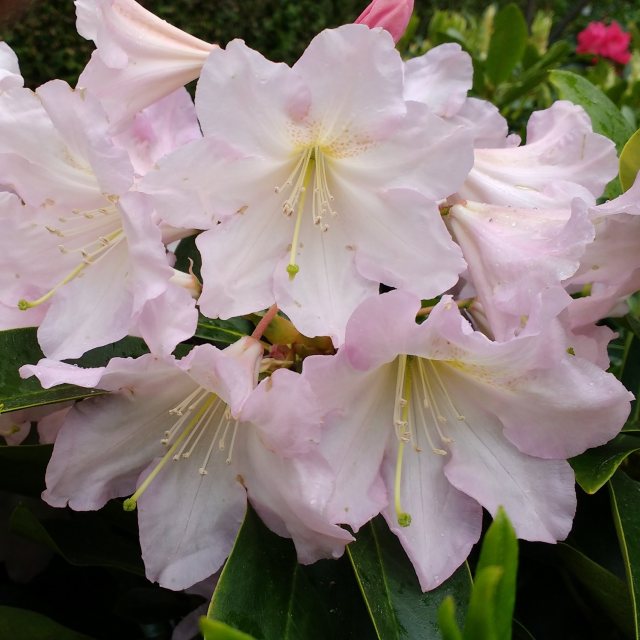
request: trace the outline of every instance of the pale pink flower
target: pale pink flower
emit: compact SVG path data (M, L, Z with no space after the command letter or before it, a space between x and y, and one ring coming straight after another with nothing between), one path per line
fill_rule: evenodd
M594 228L583 209L530 209L482 204L474 202L461 202L449 208L445 219L454 239L461 247L468 266L466 278L474 287L473 295L482 305L489 332L496 340L508 340L525 329L530 332L544 327L571 303L571 298L565 290L563 282L575 274L580 266L580 259L586 247L594 239Z
M73 91L62 81L54 81L40 87L35 93L22 88L0 93L0 169L5 187L19 196L25 205L19 204L11 194L3 194L1 204L10 232L1 237L1 278L8 286L2 294L2 303L22 308L43 307L44 313L34 313L30 319L39 323L38 338L46 356L58 358L78 357L91 348L113 342L130 333L141 334L155 352L170 353L177 343L191 336L198 318L190 293L169 282L173 274L164 245L163 233L147 200L141 193L128 193L136 174L126 151L108 136L109 123L99 103L88 93ZM6 328L12 327L14 313L3 313Z
M336 474L336 490L324 512L329 521L349 524L355 531L380 510L400 540L413 563L423 589L431 589L442 583L465 559L481 532L483 506L492 514L503 504L520 538L551 542L567 537L575 510L574 476L565 458L607 441L619 431L629 413L631 396L619 381L590 362L567 353L564 335L554 323L546 332L498 343L473 330L449 297L443 299L420 326L414 321L421 302L405 292L396 291L366 300L352 315L347 327L345 344L336 356L313 356L305 360L303 374L323 403L327 412L320 448Z
M0 42L0 92L15 88L19 88L23 86L24 82L20 72L18 58L11 48L4 42Z
M388 33L351 24L317 35L294 68L272 63L237 40L211 53L204 67L197 89L196 104L205 138L179 150L159 163L159 171L148 173L139 188L152 195L159 214L170 224L178 224L178 212L190 211L189 224L207 230L196 241L203 257L201 310L210 317L232 317L265 308L276 302L305 336L330 335L339 344L347 318L360 301L377 292L379 282L427 297L438 295L453 285L464 266L459 250L450 239L435 203L460 187L471 165L471 143L461 127L449 125L424 105L403 98L403 64Z
M75 0L77 19L77 29L80 35L96 44L97 49L79 79L77 88L86 88L99 97L114 123L126 123L139 111L198 77L202 66L210 51L216 47L190 35L162 20L133 0Z
M388 31L392 36L395 42L398 42L405 32L413 11L414 0L373 0L355 21L356 24L366 24L369 28L381 27Z
M551 208L570 207L573 198L579 197L592 202L601 195L605 186L617 173L617 157L613 141L593 132L589 117L581 107L565 101L557 101L548 109L532 113L528 123L526 145L497 148L479 148L477 144L474 154L474 166L458 193L462 199L504 206L535 208Z
M129 510L137 504L142 552L148 578L172 589L183 589L215 573L229 553L244 516L247 496L268 525L281 535L293 537L301 562L312 562L321 557L341 554L352 535L317 514L334 487L328 465L314 450L321 425L315 399L305 383L296 385L296 409L288 403L296 373L280 369L255 388L262 351L259 341L246 337L222 351L209 344L197 346L181 360L147 355L134 360L113 358L105 368L84 369L49 360L21 368L22 376L36 374L44 388L64 382L103 389L112 393L81 401L70 412L57 438L46 476L47 488L42 497L51 505L82 510L99 509L111 498L134 494L123 503Z

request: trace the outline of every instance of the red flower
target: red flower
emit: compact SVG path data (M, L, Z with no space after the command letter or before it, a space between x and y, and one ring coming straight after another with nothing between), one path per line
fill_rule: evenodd
M615 20L608 26L601 22L592 22L582 31L578 35L578 46L576 50L577 53L589 53L618 62L622 64L626 64L631 60L631 55L628 49L631 37L629 33L623 31L617 22Z

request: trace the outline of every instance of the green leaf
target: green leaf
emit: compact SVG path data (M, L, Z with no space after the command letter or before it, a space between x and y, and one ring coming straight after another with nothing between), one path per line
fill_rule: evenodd
M456 612L455 602L451 596L447 596L443 601L438 612L438 622L443 640L463 640L462 635L455 618Z
M571 72L562 70L552 70L550 74L550 81L557 89L561 98L571 101L583 107L590 117L594 131L611 139L616 145L619 153L633 133L632 127L612 101L597 87L584 78Z
M181 239L175 251L176 261L174 265L176 269L185 273L189 273L191 269L196 277L201 281L201 256L195 243L198 234Z
M525 19L520 9L515 4L511 3L502 8L496 15L494 21L494 30L490 43L485 66L487 76L495 86L507 80L516 66L521 60L524 53L527 41L527 27Z
M0 638L11 640L92 640L88 636L72 631L47 617L36 612L12 607L0 606Z
M53 447L52 445L23 445L19 446L0 446L0 490L12 492L27 496L39 497L45 487L44 483L45 471L49 461Z
M368 640L373 637L369 629L370 623L347 562L329 560L307 567L298 564L295 549L291 541L278 536L266 528L250 507L219 580L209 608L208 617L262 640L324 640L328 637L339 637L345 640Z
M604 445L587 451L569 461L574 470L578 484L587 493L592 494L597 492L613 475L624 460L633 452L640 450L640 437L626 434L619 434L616 438Z
M424 640L439 639L438 618L439 607L446 596L453 596L459 618L463 618L471 587L470 574L466 563L448 580L435 590L423 594L413 568L398 540L389 530L383 519L379 516L358 532L356 542L349 544L347 549L378 636L382 640L419 639Z
M633 184L637 174L640 169L640 129L632 135L626 143L620 155L619 164L619 177L621 186L623 191L627 191Z
M638 322L629 315L626 318L634 332L629 332L625 338L624 349L621 366L617 375L626 388L632 392L636 398L632 402L631 412L626 424L636 424L640 419L640 403L637 399L640 395L640 338L634 333Z
M36 340L36 328L25 328L0 332L0 353L4 354L0 362L0 413L55 403L75 400L104 393L102 391L64 384L46 390L42 388L38 380L34 377L22 380L17 370L23 365L36 363L44 356ZM112 357L138 356L148 351L143 341L137 338L127 337L117 343L91 350L79 359L68 361L83 367L95 367L104 366Z
M631 603L626 585L622 580L586 556L578 550L561 542L558 546L558 554L564 565L581 584L590 595L595 603L624 631L627 636L633 637L633 617Z
M628 586L631 597L635 638L640 638L640 612L639 608L640 588L640 483L630 478L623 472L619 470L610 481L611 505L619 541L624 560Z
M211 319L201 315L199 319L195 336L213 343L222 348L237 341L241 338L252 333L254 326L250 321L242 317L227 319L229 320Z
M498 599L498 588L503 575L503 567L495 566L486 566L475 573L474 583L464 628L464 640L501 640L497 630L497 614L496 607Z
M70 520L50 520L43 524L26 506L20 505L14 509L10 519L10 530L45 546L61 556L69 563L76 566L99 566L119 569L131 573L143 576L144 570L138 545L129 540L107 525L106 521L97 513L72 514Z
M255 640L252 636L236 630L221 622L204 617L200 617L200 629L204 636L205 640Z
M502 570L501 578L496 586L494 608L495 619L494 624L496 637L502 640L509 640L511 636L512 625L516 591L516 581L518 562L518 542L513 528L503 508L500 507L484 537L476 570L477 574L488 567L497 566Z

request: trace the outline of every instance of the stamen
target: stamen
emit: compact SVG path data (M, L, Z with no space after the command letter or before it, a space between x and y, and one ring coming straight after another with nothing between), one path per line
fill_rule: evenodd
M446 436L439 425L447 422L446 418L442 415L436 401L435 395L430 382L429 376L426 375L422 358L418 358L417 361L424 392L425 393L424 402L425 408L429 408L431 415L433 424L441 441L447 444L454 441ZM442 449L434 447L433 451L441 456Z
M428 360L429 364L430 364L436 379L441 388L452 411L456 416L457 420L461 421L465 421L465 416L460 412L454 404L440 376L436 366L431 360Z
M173 456L175 452L183 441L200 422L202 417L217 398L213 393L204 402L198 411L190 421L185 429L178 437L156 466L146 478L130 498L124 500L123 507L125 511L133 511L136 507L138 500L165 465Z
M299 271L299 266L296 262L296 255L298 247L302 218L305 204L307 189L314 168L315 162L311 155L311 151L309 151L307 157L304 168L304 176L298 191L294 196L297 200L299 195L298 208L291 248L289 263L286 268L290 280L293 280L295 276Z
M411 516L402 509L401 500L400 496L401 492L402 469L404 449L406 442L410 440L409 417L409 410L411 398L412 382L411 367L407 367L407 356L403 354L399 356L399 362L396 389L402 391L402 396L396 395L396 407L394 414L398 411L400 416L394 415L394 423L402 425L402 431L399 438L395 473L394 492L394 505L398 524L402 527L408 527L411 523ZM396 433L398 433L398 426L396 426ZM400 420L396 421L397 416Z
M25 310L36 307L50 299L55 294L58 289L72 281L82 273L86 267L94 263L105 255L119 243L113 241L119 239L123 232L122 227L102 239L106 240L95 252L91 253L87 252L84 248L80 250L83 257L82 262L75 267L72 271L50 290L38 299L32 301L24 299L19 300L17 305L20 310ZM61 245L57 246L62 253L69 253L68 249Z

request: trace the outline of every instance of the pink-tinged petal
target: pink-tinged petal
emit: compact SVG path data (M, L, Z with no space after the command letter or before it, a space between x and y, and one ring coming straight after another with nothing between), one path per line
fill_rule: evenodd
M251 207L225 220L216 227L199 235L195 242L202 256L202 268L203 288L199 303L202 312L209 317L233 317L267 308L275 301L272 280L276 263L285 254L293 232L289 230L293 225L293 221L282 214L280 210L267 204L264 211Z
M290 151L290 144L295 141L295 132L291 126L306 117L309 109L310 99L309 91L300 77L283 63L273 63L246 46L243 41L235 40L228 44L225 50L217 49L212 52L203 68L196 92L196 108L204 135L231 141L244 152L287 160ZM250 106L260 104L260 110L257 114Z
M314 449L319 441L322 424L323 413L316 396L316 389L304 378L290 370L280 369L261 382L247 398L240 413L241 420L254 424L265 446L284 457L294 457ZM262 352L262 347L253 340L259 347Z
M50 208L57 204L63 209L58 215L68 214L71 209L91 209L101 206L104 200L95 176L86 159L71 151L55 127L37 96L26 89L0 93L0 169L2 176L2 183L18 194L25 203L38 207L42 205Z
M459 193L464 199L507 206L542 207L554 208L569 206L574 196L589 200L588 192L597 197L601 194L605 186L617 173L617 160L614 144L603 136L593 133L589 118L582 108L565 101L557 101L547 110L536 112L530 118L527 130L527 143L519 147L491 149L476 149L474 166Z
M31 417L23 411L17 411L0 414L0 435L8 446L15 446L20 444L29 435L31 428Z
M23 87L24 81L20 73L18 58L11 48L4 42L0 42L0 92Z
M516 134L509 135L507 121L500 113L499 109L489 101L473 98L467 98L460 109L456 113L452 120L455 124L462 124L469 129L474 139L474 148L482 149L512 147L517 147L520 143L520 137Z
M456 115L466 102L466 96L472 85L473 71L471 58L457 43L447 43L433 48L423 55L409 60L405 64L404 96L406 100L411 100L424 103L437 115L444 117L450 117Z
M397 126L393 136L376 144L371 144L358 153L347 154L331 159L331 179L347 182L354 188L376 191L383 189L402 188L413 189L434 200L444 199L459 188L467 176L473 164L472 138L463 126L453 124L431 113L427 107L415 102L407 102L407 116Z
M326 507L326 516L332 522L348 524L355 532L383 509L388 503L387 493L382 483L379 471L387 441L393 436L393 409L395 380L390 366L364 373L353 369L344 353L340 350L336 356L311 356L304 361L303 377L317 394L327 414L320 444L320 451L330 465L335 478L335 491Z
M116 147L108 133L109 123L103 108L96 98L89 92L75 91L64 82L59 80L53 80L39 87L36 92L56 130L73 156L83 159L90 167L97 180L101 192L107 194L121 194L129 188L133 180L133 168L125 151Z
M77 510L92 510L101 508L109 499L130 494L135 488L137 478L152 459L165 453L161 438L177 419L168 411L196 389L197 385L172 364L160 362L155 356L143 356L135 360L114 359L110 364L107 372L99 384L103 388L120 388L115 393L82 401L70 411L64 425L58 434L46 476L47 488L42 497L53 506L68 506Z
M129 262L126 249L126 243L121 243L111 248L110 253L84 270L82 277L76 278L59 289L52 298L51 305L38 330L38 340L43 352L48 358L57 359L77 358L90 349L114 342L126 336L130 328L133 311L133 299L125 284L128 274Z
M136 324L138 331L149 347L151 352L161 355L169 355L178 344L192 337L196 331L198 319L198 312L195 306L195 302L189 291L181 287L170 284L166 291L156 298L147 301L137 319Z
M301 333L308 336L330 335L336 346L342 344L346 323L353 310L366 298L377 293L378 283L364 278L357 270L355 264L355 253L343 220L330 221L330 229L323 233L319 225L313 225L311 213L303 215L298 255L295 260L300 269L292 281L287 271L289 255L283 253L272 278L277 305L285 312Z
M238 480L235 468L226 463L227 452L215 447L207 466L207 474L201 474L198 470L210 442L204 438L195 450L191 459L168 463L172 466L162 470L138 500L138 516L142 554L148 579L170 589L179 590L187 588L218 570L230 552L243 520L246 508L246 491ZM159 460L155 460L140 477L140 482L154 469Z
M450 434L454 441L451 445L451 459L445 467L445 476L456 488L478 501L494 516L499 506L504 507L518 537L528 540L550 542L565 539L570 530L576 506L573 471L565 460L547 460L531 457L519 451L502 436L498 421L478 405L461 400L461 409L465 412L466 422L452 425Z
M245 429L245 440L240 448L237 462L251 502L265 524L280 536L293 538L299 562L309 564L323 558L342 556L346 545L354 539L349 532L332 523L326 516L325 507L333 488L332 472L325 460L315 451L292 458L283 458L267 449L255 429Z
M350 228L350 234L355 240L355 257L357 270L367 279L410 292L427 299L435 297L446 291L456 284L459 275L466 267L460 248L453 242L436 205L415 191L395 189L375 194L366 192L361 194L350 192L345 188L343 193L336 189L336 207L343 200L352 202L349 209L352 213L345 221Z
M371 28L382 27L390 33L396 43L400 40L404 33L411 17L413 10L414 0L373 0L362 13L354 22L356 24L364 24Z
M137 189L150 195L159 216L166 222L176 227L207 230L215 226L219 220L250 208L261 207L262 203L274 200L274 188L286 180L286 175L280 176L272 164L261 158L246 157L226 143L214 138L205 138L185 145L160 161L155 169L149 172L138 185Z
M454 488L444 474L443 469L446 458L433 453L428 449L419 452L407 447L403 456L400 494L402 509L411 516L411 523L406 528L399 525L393 503L382 512L391 531L397 535L414 567L423 591L434 589L447 579L465 561L482 530L482 509L476 501ZM397 441L393 440L384 461L382 470L389 493L393 494L397 457Z
M244 337L221 351L210 344L196 346L178 365L203 387L215 393L229 406L234 416L239 414L245 401L257 384L260 363L263 351L262 345L256 340L250 337Z
M68 412L72 409L73 403L58 405L64 407L40 419L37 424L39 440L40 444L53 444L66 419Z
M451 207L447 222L467 261L470 275L484 309L494 337L499 340L505 340L517 334L525 326L544 326L572 301L561 283L576 272L586 245L593 240L594 230L584 211L563 209L524 209L467 202Z
M196 38L160 19L133 0L76 0L77 26L80 35L95 42L97 49L78 81L78 86L87 88L101 99L114 121L127 121L137 112L191 81L197 78L209 52L216 47Z
M182 88L159 100L137 114L128 127L113 139L126 150L137 174L144 175L162 158L174 150L202 137L193 102L188 92Z
M363 25L346 25L335 29L323 31L313 39L301 57L293 67L293 72L303 78L311 93L311 105L305 121L320 130L322 136L330 140L342 138L341 143L345 145L345 137L353 144L360 145L384 139L395 130L406 109L402 94L402 61L389 34L381 30L372 31Z
M353 366L361 370L370 370L392 361L400 354L411 353L414 345L417 326L415 321L416 315L420 308L420 298L409 293L397 290L369 298L356 309L347 324L344 350Z
M27 364L22 366L19 371L22 378L27 378L33 376L37 377L42 387L47 389L60 384L66 383L89 388L93 388L97 387L103 376L105 371L105 367L85 368L51 359L43 358L35 365Z
M608 344L618 335L608 327L603 325L588 324L571 328L567 328L567 348L580 358L587 360L603 370L607 370L610 365L610 360L608 352ZM571 313L567 316L571 319Z

